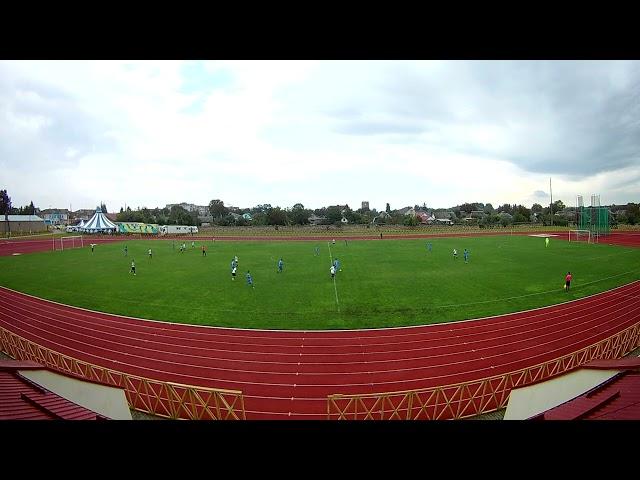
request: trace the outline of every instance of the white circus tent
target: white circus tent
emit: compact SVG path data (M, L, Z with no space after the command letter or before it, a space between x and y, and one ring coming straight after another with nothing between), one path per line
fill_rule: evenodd
M87 221L82 227L79 227L79 230L85 233L90 233L113 232L117 230L117 225L108 219L104 213L103 214L101 210L98 206L95 213L92 218Z

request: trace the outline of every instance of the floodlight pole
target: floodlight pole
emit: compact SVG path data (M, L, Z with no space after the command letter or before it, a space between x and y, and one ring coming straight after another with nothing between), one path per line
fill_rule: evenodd
M553 201L552 192L551 181L551 177L550 180L550 197L551 201L550 205L551 221L551 226L553 226Z

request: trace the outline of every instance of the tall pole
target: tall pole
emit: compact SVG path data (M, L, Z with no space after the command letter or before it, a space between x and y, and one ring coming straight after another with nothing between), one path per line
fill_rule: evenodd
M550 197L551 201L550 205L551 221L551 226L553 226L553 200L552 193L551 180L551 176L550 179Z

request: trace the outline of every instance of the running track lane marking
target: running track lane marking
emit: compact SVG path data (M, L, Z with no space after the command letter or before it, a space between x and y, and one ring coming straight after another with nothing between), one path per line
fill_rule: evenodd
M336 272L333 279L336 303L338 311L338 313L340 313L340 309L337 291L337 288L335 279L335 275L337 275L337 270ZM333 261L332 256L330 242L326 242L328 243L330 257L331 265L333 265Z

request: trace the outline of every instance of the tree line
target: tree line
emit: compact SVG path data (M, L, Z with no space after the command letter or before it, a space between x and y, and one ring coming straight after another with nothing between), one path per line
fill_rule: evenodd
M122 222L135 222L168 225L200 225L204 222L222 226L265 225L305 225L310 223L309 218L313 215L322 218L321 224L332 225L340 225L344 217L351 224L370 224L375 220L377 224L405 225L416 225L420 222L416 217L404 214L397 210L392 210L390 204L386 203L383 216L375 209L352 209L347 205L336 205L313 209L306 208L302 203L297 203L290 207L283 208L266 203L257 205L251 208L227 208L221 199L213 199L208 206L208 216L199 217L197 212L191 212L178 205L167 208L121 208L115 220ZM429 208L426 204L413 206L414 210L432 213L438 218L449 218L455 223L461 223L469 218L481 226L508 225L514 223L541 223L547 225L553 221L553 225L567 225L575 213L574 207L566 207L562 200L556 200L551 206L534 203L531 208L518 204L504 204L494 208L492 203L468 202L448 208ZM612 224L640 224L640 203L628 203L624 205L611 205ZM13 207L7 190L0 191L0 215L33 215L38 211L33 202L26 206ZM103 212L107 212L106 206L102 201L100 205Z
M13 207L11 202L11 198L9 197L6 189L2 189L4 190L0 190L0 215L35 215L36 211L37 210L32 201L28 205L17 207Z

